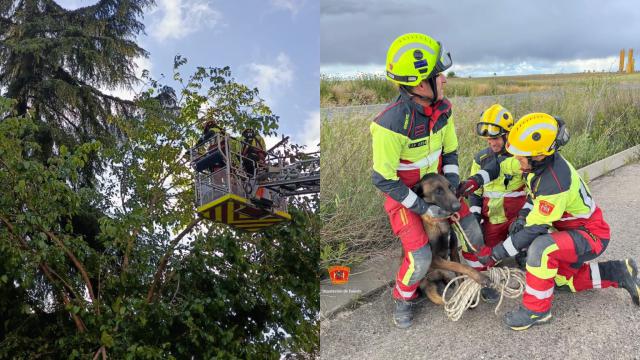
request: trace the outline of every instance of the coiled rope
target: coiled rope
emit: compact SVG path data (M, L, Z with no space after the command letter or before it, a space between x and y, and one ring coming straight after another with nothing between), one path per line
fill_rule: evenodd
M443 297L445 312L448 318L453 321L459 320L467 309L475 307L479 304L482 286L466 275L462 275L451 280L446 286L443 293ZM497 316L498 310L501 305L504 298L517 298L521 296L525 288L525 272L519 269L504 267L493 267L484 272L491 280L494 288L500 293L500 299L494 311ZM452 296L447 299L447 291L454 282L458 285L453 292Z

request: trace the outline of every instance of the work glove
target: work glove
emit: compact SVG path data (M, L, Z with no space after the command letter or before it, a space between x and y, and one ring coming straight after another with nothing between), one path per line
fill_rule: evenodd
M508 231L509 236L513 236L516 233L524 229L524 228L526 224L526 219L523 217L518 217L515 221L510 224Z
M423 217L439 219L443 219L448 217L452 214L451 213L444 210L438 206L434 204L425 202L426 206L426 210L421 216Z
M456 196L459 197L466 197L470 194L477 190L480 186L478 182L472 177L465 181L460 183L457 189Z
M484 247L479 251L477 255L476 255L480 263L484 265L485 266L493 266L496 262L496 260L492 258L491 253L491 249L488 247Z
M503 245L503 242L501 242L492 249L491 255L490 257L497 262L509 256L506 250Z

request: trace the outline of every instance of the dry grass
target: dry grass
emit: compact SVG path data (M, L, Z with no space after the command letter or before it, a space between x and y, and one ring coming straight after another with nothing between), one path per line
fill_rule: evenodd
M541 91L562 88L568 86L584 86L595 80L600 80L619 83L640 81L640 73L630 74L604 73L581 73L574 74L538 75L471 78L449 78L446 87L446 91L449 97L455 97L459 96L468 97L506 94ZM398 93L394 85L383 77L371 75L362 75L351 79L338 79L325 76L321 76L321 107L374 104L390 102Z
M331 121L321 120L322 171L321 176L321 216L323 221L321 263L322 267L337 264L355 264L391 246L399 246L391 231L387 216L382 207L383 197L371 184L371 145L368 127L372 116L361 117L335 118ZM501 103L511 110L516 118L531 112L545 112L563 117L566 121L571 134L571 140L561 153L579 168L640 143L640 91L630 88L621 88L613 85L617 79L598 77L584 82L581 88L570 86L555 88L553 96L522 95L518 100L505 101ZM479 113L491 104L490 99L480 101L470 101L454 105L454 115L459 143L459 153L461 176L468 175L473 154L487 145L473 134L473 125Z

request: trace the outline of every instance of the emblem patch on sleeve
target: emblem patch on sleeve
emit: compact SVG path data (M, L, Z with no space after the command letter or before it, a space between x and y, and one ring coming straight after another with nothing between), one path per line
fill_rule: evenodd
M541 200L539 204L539 212L543 215L547 216L551 214L554 208L554 205L549 202L545 201L546 200Z

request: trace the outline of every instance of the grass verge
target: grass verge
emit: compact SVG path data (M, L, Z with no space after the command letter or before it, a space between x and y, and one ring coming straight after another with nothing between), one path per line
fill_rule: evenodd
M604 80L608 82L619 83L631 82L640 80L640 73L630 74L606 73L580 73L578 74L565 74L491 77L473 78L448 78L446 86L446 91L449 97L471 97L541 91L561 88L572 85L579 86L587 86L594 80ZM350 79L343 79L322 75L320 85L321 107L328 107L385 103L390 101L397 96L396 87L382 76L364 74Z

